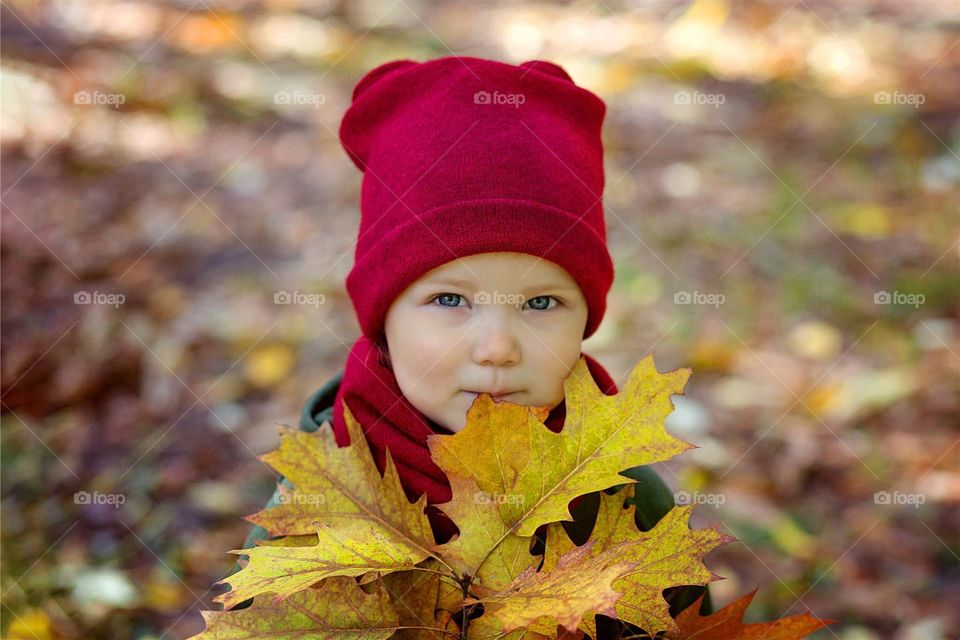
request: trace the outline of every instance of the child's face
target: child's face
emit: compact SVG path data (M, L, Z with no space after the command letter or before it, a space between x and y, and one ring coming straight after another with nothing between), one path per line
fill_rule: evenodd
M427 273L408 287L392 304L385 318L385 331L391 363L401 391L416 408L432 420L455 432L465 427L466 413L478 392L510 393L501 399L524 405L556 407L564 398L563 382L579 359L588 313L587 303L575 280L559 265L525 253L499 252L474 255L452 261Z

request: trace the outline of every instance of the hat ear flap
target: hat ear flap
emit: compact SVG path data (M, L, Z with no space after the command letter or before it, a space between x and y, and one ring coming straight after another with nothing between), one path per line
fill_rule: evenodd
M355 86L352 93L352 101L356 101L357 97L384 76L396 70L410 67L420 63L409 59L399 59L383 64L367 72Z
M531 60L518 65L521 69L531 69L574 83L572 78L563 68L556 64L548 61L540 60Z

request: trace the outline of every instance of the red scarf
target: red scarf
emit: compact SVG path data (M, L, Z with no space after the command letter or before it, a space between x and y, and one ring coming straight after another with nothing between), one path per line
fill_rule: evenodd
M385 449L389 448L406 495L412 502L425 493L428 505L441 504L453 498L445 473L432 461L427 444L427 436L434 433L450 435L451 431L426 417L410 403L402 393L389 364L371 340L362 335L354 344L348 356L342 381L335 400L333 428L337 444L342 447L350 443L343 410L344 400L364 430L378 470L383 474L385 467ZM445 543L458 530L452 521L430 505L426 511L437 543ZM606 395L617 393L616 384L602 366L587 354L582 354L597 385ZM553 433L562 430L565 416L565 401L551 411L545 424Z

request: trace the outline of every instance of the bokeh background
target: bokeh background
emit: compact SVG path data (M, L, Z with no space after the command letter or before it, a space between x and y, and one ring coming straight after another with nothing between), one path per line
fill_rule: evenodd
M960 635L960 416L958 290L960 7L955 1L592 1L562 3L290 0L7 0L2 7L2 543L2 636L6 638L184 638L203 629L201 616L249 529L241 517L258 510L273 491L275 475L255 457L277 444L275 423L295 424L303 400L341 368L358 328L344 286L358 226L359 175L335 136L355 82L373 66L401 57L424 60L456 53L519 62L538 58L557 62L608 103L605 129L608 236L618 272L604 324L584 346L622 383L635 363L652 352L661 371L690 365L694 374L669 423L671 432L701 447L659 467L680 500L696 502L695 526L718 522L741 540L707 556L707 564L726 579L711 586L718 607L759 586L748 621L808 612L840 621L814 638L932 640ZM296 305L274 303L280 292L299 292Z

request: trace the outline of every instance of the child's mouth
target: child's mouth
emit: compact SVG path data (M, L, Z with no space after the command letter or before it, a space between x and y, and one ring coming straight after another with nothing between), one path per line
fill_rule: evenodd
M507 392L496 394L491 393L487 392L496 401L500 401L514 394L520 392ZM475 398L482 393L474 391L464 390L463 392Z

